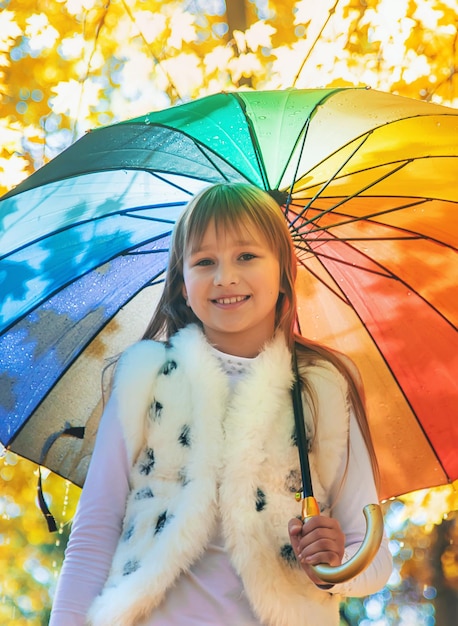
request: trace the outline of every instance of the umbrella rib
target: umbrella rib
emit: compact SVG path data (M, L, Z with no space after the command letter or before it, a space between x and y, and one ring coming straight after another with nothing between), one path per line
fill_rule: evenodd
M322 263L321 259L326 259L339 264L362 270L373 275L378 275L382 277L396 281L404 286L408 290L413 293L425 303L425 305L431 309L449 325L455 329L454 324L436 307L431 304L426 298L407 282L399 276L383 266L383 265L366 254L358 250L361 255L372 263L376 265L380 268L380 271L362 266L327 254L316 251L309 247L308 251L320 262L326 271L328 271L326 267ZM337 241L341 241L346 245L344 241L335 239ZM307 266L307 271L310 271Z
M247 126L251 141L253 146L258 168L262 178L265 190L269 190L270 187L266 172L265 164L256 134L251 119L247 113L246 108L246 104L240 96L235 92L233 92L233 97L237 102L242 111L247 124Z
M368 138L378 130L383 127L392 124L408 119L412 119L424 117L428 117L428 115L414 114L416 115L410 115L397 120L387 121L383 124L377 127L372 128L362 135L363 139L362 143L357 147L344 164L350 160ZM310 205L314 199L316 199L329 184L329 182L335 179L338 172L341 168L326 182L324 184L323 188L319 190L315 196L310 200L308 205L304 208L304 212ZM311 171L325 162L329 156L335 155L337 151L334 151L333 153L318 163L310 170L302 175L310 174ZM407 159L405 164L418 159L429 158L435 158L441 155L435 155L434 157L430 156L412 157L414 158ZM376 169L378 166L356 171L353 173L359 173L363 171L368 171L371 169ZM397 169L383 177L379 180L382 180L386 177L397 171ZM455 114L444 114L441 115L455 117ZM345 147L345 145L338 148L341 149ZM443 155L447 157L451 155ZM336 91L340 91L338 88ZM387 166L389 163L385 163Z
M153 125L157 128L162 128L188 138L194 145L213 168L228 182L229 178L220 168L210 157L208 153L212 153L219 158L222 158L213 150L198 140L198 139L182 130L174 127L165 123L156 123L148 125L150 129ZM158 169L153 171L146 169L148 171L153 175L167 183L173 185L177 188L189 193L190 192L178 185L175 185L168 180L157 173ZM130 167L125 169L131 169L145 171L144 167L139 166L137 167ZM231 164L229 164L232 169L236 171L241 175L243 175L240 171ZM168 173L164 171L163 173Z
M187 137L193 142L196 147L207 160L210 165L218 172L225 181L230 182L231 179L227 176L215 162L210 158L210 154L213 154L222 160L222 158L217 152L194 137L182 131L175 128L164 125L162 127L178 132ZM231 168L246 180L247 180L247 175L245 174L238 168L224 160ZM260 167L263 179L265 179L264 169ZM249 180L254 184L254 181ZM260 165L258 161L258 166Z
M43 396L34 408L34 412L40 407L52 391L56 384L60 381L76 360L94 339L96 335L94 335L84 342L77 350L71 359L67 364L60 372L53 385ZM160 277L163 273L163 269L153 277L149 283L144 285L138 289L124 302L122 306L126 305L141 291L146 287L156 284L154 281ZM110 316L106 318L98 330L97 334L99 334L110 322L117 314L120 309L119 309ZM20 426L8 443L9 446L14 442L27 424L27 419ZM27 315L23 315L14 322L15 324L23 319ZM58 290L50 295L48 299L54 296L60 291ZM26 313L30 313L38 307L35 307ZM12 325L3 330L2 334L12 326Z
M336 223L309 229L306 233L317 233L321 231L330 231L335 228L358 222L365 223L374 224L406 233L406 236L390 237L387 236L375 238L380 241L419 239L430 241L446 247L452 250L457 250L454 246L445 243L438 239L407 228L383 223L372 219L378 217L430 202L434 199L426 198L399 206L365 215L362 217L353 217L340 221ZM337 237L341 241L347 241L354 240L369 241L374 240L374 237L349 238ZM313 241L327 241L330 239L319 237ZM349 217L345 214L337 212L333 214L344 217ZM298 234L299 239L303 237L296 228L295 234ZM313 224L313 218L308 222Z
M365 222L370 220L375 217L377 217L423 204L431 201L430 198L423 198L413 202L407 203L397 207L391 207L391 208L369 214L365 214L364 217L355 217L349 218L346 214L340 213L336 213L336 215L341 215L348 218L344 221L317 228L307 232L317 232L321 230L328 230L340 226L346 225L357 222ZM339 205L334 205L331 210L334 210L337 206L341 206L347 201L345 198L345 201ZM313 223L312 219L309 223Z
M70 280L49 293L33 306L24 313L16 318L2 329L0 334L3 335L23 319L38 308L42 304L50 299L76 281ZM140 245L143 246L152 243L157 240L164 237L164 235L170 235L170 233L161 233L157 235L134 245L128 250L123 251L108 258L98 265L90 268L78 276L79 279L109 262L121 256L127 256L129 252L134 256L135 253L130 252ZM158 254L161 250L157 250ZM140 253L145 255L145 252Z
M128 209L118 212L118 215L123 215L130 218L161 223L169 224L173 225L175 224L175 220L168 219L164 218L158 218L135 214L133 211L142 210L149 208L150 207L139 207L135 209ZM181 203L179 203L175 206L180 206Z
M231 179L227 176L215 162L210 157L211 153L223 161L242 177L252 183L256 184L253 180L249 179L246 174L229 162L216 152L216 151L193 136L180 129L174 127L165 123L155 123L154 126L166 129L182 135L188 138L201 153L212 167L219 173L224 180L230 182ZM261 167L260 169L264 180L265 178L264 171ZM136 169L143 170L146 168L139 167L129 169ZM219 131L223 130L219 127L218 127ZM235 91L232 95L236 96ZM248 119L245 115L245 118L248 122ZM233 138L229 136L229 140ZM151 123L150 127L154 125ZM155 172L150 172L155 174Z
M405 286L405 282L389 271L383 271L384 268L378 262L372 261L381 268L380 272L374 269L367 268L361 265L357 265L354 263L337 258L325 253L322 253L318 251L310 250L310 252L315 258L319 259L326 259L336 263L350 267L359 269L371 274L381 276L385 278L390 278L402 282Z
M193 195L188 189L183 186L178 184L172 180L169 179L159 173L155 170L154 172L150 170L146 170L149 174L161 181L174 188L192 197ZM188 177L191 178L193 177Z
M359 320L362 326L366 331L374 347L382 359L391 375L393 382L395 383L411 411L413 415L417 414L409 398L405 392L389 362L365 322L356 308L352 306L351 301L349 300L345 303L352 308L352 310ZM429 440L422 424L417 419L417 423L420 427L425 435L426 439L435 458L442 469L445 476L449 476L436 451Z
M164 275L165 271L164 269L163 271L155 276L147 285L148 286L154 286L165 283L165 279ZM162 278L158 278L161 276L162 276Z
M215 162L211 159L209 154L206 153L207 149L211 153L215 154L215 156L218 156L217 153L207 146L205 146L195 139L195 138L188 136L194 143L196 147L212 166L224 179L224 180L229 181L228 177ZM231 167L241 175L244 175L238 169L231 165Z
M339 299L346 305L351 306L350 302L345 296L345 295L335 289L327 283L315 272L307 266L305 264L302 260L298 258L298 261L305 270L310 274L319 282L328 289ZM327 273L327 268L324 268L326 271ZM320 259L316 259L319 260L321 264Z
M310 220L304 219L303 216L317 198L321 196L329 185L336 179L339 173L347 164L364 144L371 133L367 133L359 144L347 158L332 175L322 186L310 200L304 206L301 211L297 214L295 219L290 223L293 227L298 219L303 218L304 220L304 224L308 224ZM316 217L315 219L317 219L337 207L333 207L330 209L326 210ZM299 158L294 178L295 181L300 159Z
M338 293L314 272L309 267L305 267L304 263L300 261L302 266L316 278L322 284L339 298L343 302L350 307L359 320L362 326L366 331L372 343L391 374L393 380L397 386L405 401L415 416L416 412L403 388L400 384L391 366L371 332L358 311L352 304L349 298L345 295L345 297ZM423 426L418 420L417 422L425 435L431 450L438 463L442 469L445 476L449 476L435 449L432 445L427 436ZM418 293L415 289L411 289L417 296L425 302L425 304L434 310L446 323L456 330L455 326L439 311L434 307ZM321 264L326 273L330 274L328 270L317 255L316 260ZM397 277L393 277L405 285L407 284ZM341 259L331 259L339 262Z
M288 209L291 203L294 183L298 172L302 155L304 151L305 145L306 140L311 121L311 116L309 116L302 130L303 136L302 143L297 161L295 170L293 176L293 183L290 187L287 200L285 204L285 210L289 210ZM291 155L293 153L296 147L297 143L296 143L292 150Z
M135 256L146 255L164 253L168 253L171 251L167 248L157 248L153 250L141 251L134 252L136 251L127 251L121 254L120 256ZM164 236L165 233L160 236Z
M406 236L375 237L339 237L338 241L342 242L349 241L358 241L363 242L370 241L368 242L377 241L407 241L424 240L425 237L418 235L414 235L410 236L406 235ZM317 237L312 240L313 243L318 242L336 242L336 237L332 236L326 237ZM293 240L299 242L304 238L300 236L296 237L293 236ZM314 231L308 231L313 233L321 231L318 229ZM326 227L320 230L324 231L329 229Z
M147 220L150 221L156 221L159 223L164 223L173 225L176 221L172 220L168 220L164 218L158 218L135 215L131 214L131 211L137 210L139 211L147 209L160 208L168 208L185 205L184 203L176 202L178 203L163 204L154 206L148 205L141 206L134 209L130 208L130 209L119 210L96 217L91 218L86 220L82 220L60 228L32 240L18 247L4 255L0 255L0 261L5 259L20 251L25 249L42 241L45 241L53 236L70 230L76 227L86 224L93 223L115 216L115 215Z
M289 188L288 198L285 204L287 210L291 202L294 184L299 167L301 157L305 148L305 144L309 127L313 117L316 113L318 108L336 93L344 90L346 88L336 88L322 96L315 104L313 109L307 118L296 140L280 176L278 181L281 181L285 174L292 156L299 142L299 137L303 134L302 145L296 167L293 177L293 181Z
M369 183L352 194L346 197L331 207L320 212L318 215L311 219L304 219L300 227L295 229L299 233L300 229L311 223L315 223L322 217L326 215L338 207L344 204L387 178L403 168L415 159L407 159L389 172ZM317 199L324 190L335 178L338 172L336 172L304 207L303 209L295 219L293 224L297 221L298 217L302 217L307 210L311 207L313 201Z

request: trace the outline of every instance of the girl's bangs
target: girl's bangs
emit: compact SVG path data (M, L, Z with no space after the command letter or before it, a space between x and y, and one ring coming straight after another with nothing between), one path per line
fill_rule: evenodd
M271 249L278 252L278 225L273 224L273 215L259 210L259 205L249 201L249 199L234 194L234 197L220 194L218 198L210 195L201 199L199 203L194 206L193 210L188 217L186 237L187 249L191 251L198 249L209 225L214 222L217 235L222 232L231 232L240 238L245 233L253 234L253 230L263 236ZM280 214L275 221L279 222Z

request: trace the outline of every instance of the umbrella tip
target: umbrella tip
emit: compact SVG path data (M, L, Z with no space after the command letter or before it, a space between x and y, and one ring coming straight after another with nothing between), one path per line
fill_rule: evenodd
M286 204L289 196L289 193L286 191L281 191L278 189L268 189L268 194L281 206Z

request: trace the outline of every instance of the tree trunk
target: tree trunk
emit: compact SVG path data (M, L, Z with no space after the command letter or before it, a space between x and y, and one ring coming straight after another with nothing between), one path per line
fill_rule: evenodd
M434 574L433 583L437 591L437 595L434 602L436 617L436 624L439 626L456 626L458 623L458 594L444 574L442 562L442 557L444 553L453 543L453 530L456 523L456 519L452 518L448 520L443 520L441 524L436 527L436 541L434 545L433 554Z
M229 35L232 36L233 31L236 30L245 31L247 27L246 19L245 0L226 0L226 13L227 21L229 28Z
M243 32L247 29L247 24L245 0L226 0L226 17L229 30L228 34L230 42L233 38L233 33L235 29ZM251 87L252 83L251 78L242 77L238 82L238 86L247 86Z

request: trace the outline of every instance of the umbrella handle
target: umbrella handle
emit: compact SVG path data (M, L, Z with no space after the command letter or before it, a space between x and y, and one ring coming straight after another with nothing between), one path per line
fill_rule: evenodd
M325 583L334 584L348 581L366 569L375 556L380 546L383 535L383 516L381 508L378 504L369 504L364 507L363 511L366 522L366 531L364 539L360 547L353 557L343 564L334 567L323 564L312 566L313 572ZM319 507L314 497L310 496L302 499L302 520L304 521L309 517L319 514Z

